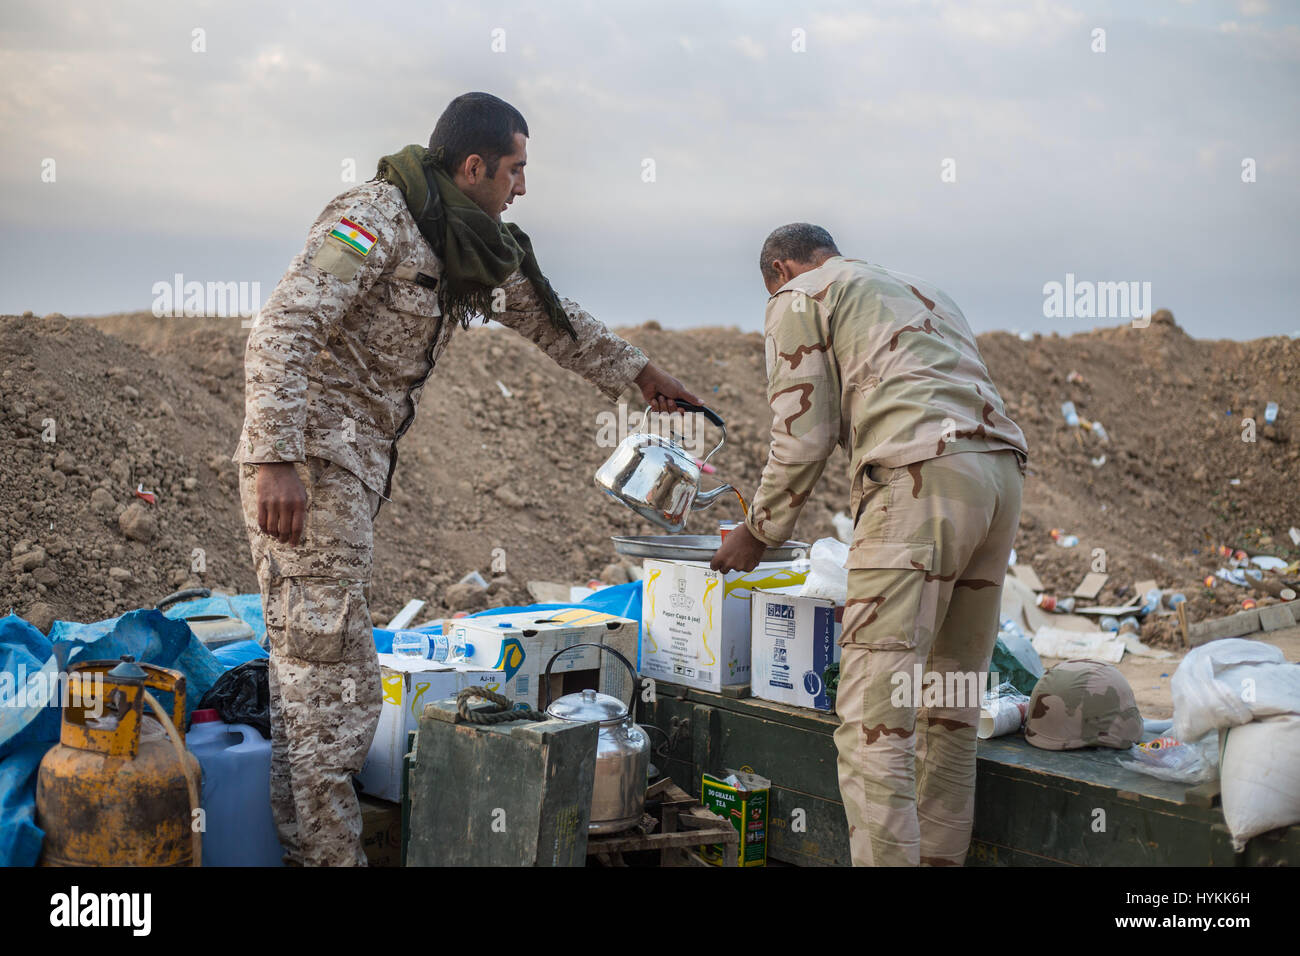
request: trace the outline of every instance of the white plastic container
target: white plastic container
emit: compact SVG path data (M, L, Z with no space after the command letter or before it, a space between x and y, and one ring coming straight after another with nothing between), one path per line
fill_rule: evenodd
M187 747L199 761L203 774L200 801L205 813L202 853L204 866L283 866L282 849L277 838L270 800L271 742L262 737L257 729L247 725L222 723L216 710L195 710L186 740Z

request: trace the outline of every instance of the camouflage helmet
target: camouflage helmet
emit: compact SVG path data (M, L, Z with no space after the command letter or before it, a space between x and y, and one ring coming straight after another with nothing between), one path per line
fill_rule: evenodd
M1142 738L1143 725L1132 688L1120 671L1110 664L1088 660L1069 660L1056 665L1039 679L1032 693L1025 730L1026 741L1040 749L1063 750L1094 746L1127 749Z

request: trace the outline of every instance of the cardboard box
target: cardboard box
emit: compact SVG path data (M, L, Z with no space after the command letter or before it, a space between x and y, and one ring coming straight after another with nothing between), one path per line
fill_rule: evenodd
M841 658L838 640L842 630L843 605L836 605L828 599L798 596L799 586L755 589L751 597L752 696L781 703L827 711L833 710L833 704L828 699L823 675L827 667Z
M364 765L357 779L366 793L387 801L400 801L403 757L407 749L408 732L415 730L424 705L432 701L455 696L465 686L483 686L512 698L516 697L512 680L500 671L466 664L445 664L425 659L379 654L382 695L382 704L378 726Z
M362 794L359 798L363 825L361 838L364 852L370 867L401 867L402 834L401 829L401 805L384 801Z
M751 624L750 594L755 587L771 588L801 584L807 573L793 571L791 562L765 562L750 572L733 571L726 574L711 570L707 563L645 559L643 578L641 672L646 677L713 691L750 682L751 672L750 628Z
M541 685L548 660L558 651L577 644L604 644L623 654L635 669L637 658L638 625L634 620L580 608L551 611L520 612L447 621L451 639L472 645L467 660L472 667L502 671L513 690L502 693L540 710L546 707L547 689ZM627 702L633 687L633 675L616 657L590 646L558 658L552 669L551 699L589 687ZM575 671L590 672L584 676L572 676Z

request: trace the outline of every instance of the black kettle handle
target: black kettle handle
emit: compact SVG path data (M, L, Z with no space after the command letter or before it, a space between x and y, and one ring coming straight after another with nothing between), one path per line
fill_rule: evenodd
M545 671L544 681L546 688L546 696L543 710L547 710L552 702L550 686L550 676L553 663L560 656L578 647L594 647L614 655L627 667L632 676L632 694L628 703L628 714L634 718L634 712L636 699L640 689L640 678L635 668L627 658L618 651L607 645L587 642L575 644L557 651L548 661Z
M724 421L717 413L707 406L676 398L675 402L679 409L683 409L689 411L701 412L714 425L720 427L725 427Z

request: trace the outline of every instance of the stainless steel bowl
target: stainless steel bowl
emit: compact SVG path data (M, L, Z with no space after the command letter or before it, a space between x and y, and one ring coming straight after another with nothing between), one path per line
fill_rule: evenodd
M651 536L612 536L617 553L630 557L655 558L670 560L699 561L709 561L722 543L721 535L655 535ZM762 557L763 561L788 561L807 556L811 545L803 542L790 540L780 546L767 548Z

